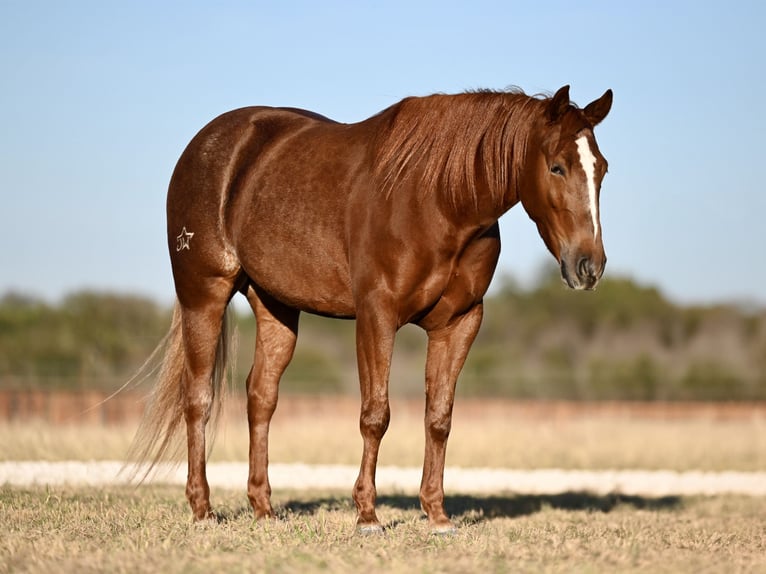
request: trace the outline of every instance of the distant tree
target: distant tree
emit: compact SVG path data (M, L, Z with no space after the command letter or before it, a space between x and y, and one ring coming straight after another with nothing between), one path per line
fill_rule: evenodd
M502 277L500 285L485 301L485 319L461 376L459 392L464 394L537 398L662 400L766 400L766 311L752 307L742 309L732 305L680 306L666 299L659 290L627 278L606 277L595 292L572 292L563 285L556 267L545 266L532 286L526 289L511 276ZM146 298L129 295L83 291L71 294L56 305L23 294L8 293L0 297L0 388L118 388L144 362L168 329L171 311ZM304 315L293 363L286 373L283 388L286 392L353 392L357 384L354 323ZM416 327L406 327L398 334L392 373L391 393L422 394L426 337ZM257 326L250 312L232 314L239 337L235 389L242 389L252 361Z

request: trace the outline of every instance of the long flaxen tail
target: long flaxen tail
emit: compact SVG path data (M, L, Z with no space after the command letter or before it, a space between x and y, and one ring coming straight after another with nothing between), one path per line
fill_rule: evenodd
M179 463L184 451L185 433L181 432L184 425L184 391L182 378L185 362L185 351L183 342L180 304L176 302L169 331L132 381L143 380L159 369L156 384L148 400L144 415L128 452L127 464L124 468L130 480L139 479L139 483L144 481L161 462ZM228 393L227 375L232 369L231 359L237 354L231 347L237 341L229 336L228 308L224 316L216 350L215 363L211 378L213 393L213 403L208 429L208 453L212 447L218 422Z

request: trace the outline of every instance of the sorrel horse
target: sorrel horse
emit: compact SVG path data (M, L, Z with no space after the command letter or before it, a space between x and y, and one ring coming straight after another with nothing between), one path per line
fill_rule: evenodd
M500 249L498 218L520 201L560 266L562 278L571 289L594 289L606 263L599 217L599 193L607 166L592 132L612 108L611 89L581 110L570 102L568 85L549 98L528 96L518 91L469 93L407 98L359 124L341 124L302 109L251 107L225 113L204 127L185 149L172 175L167 198L167 231L177 302L157 387L133 447L136 460L154 464L166 456L183 421L187 429L188 471L186 494L196 520L211 516L206 468L206 425L220 399L226 349L225 312L235 292L244 292L258 321L254 363L247 379L247 409L250 433L248 497L257 518L273 516L267 470L269 424L277 404L279 380L294 352L300 311L356 320L356 346L361 394L360 430L364 442L360 470L353 491L359 531L376 532L383 529L376 514L375 474L379 447L389 423L389 370L395 334L403 324L416 323L428 333L425 381L425 454L419 500L435 533L453 529L444 507L443 474L457 378L482 320L484 295L494 272Z

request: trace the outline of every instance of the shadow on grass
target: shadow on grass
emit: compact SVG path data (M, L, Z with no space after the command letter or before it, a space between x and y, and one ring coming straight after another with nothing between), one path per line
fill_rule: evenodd
M463 523L476 523L495 518L518 517L533 514L545 508L599 512L607 513L619 506L626 505L639 509L658 510L671 510L681 505L681 497L671 496L655 498L615 494L597 495L585 492L567 492L553 495L537 495L477 496L466 495L448 496L445 501L445 510L454 519ZM353 504L350 498L342 497L324 497L313 500L290 500L278 506L288 513L299 515L312 515L321 510L353 510ZM377 497L378 506L387 506L403 510L420 510L420 503L417 496L403 495L385 495Z

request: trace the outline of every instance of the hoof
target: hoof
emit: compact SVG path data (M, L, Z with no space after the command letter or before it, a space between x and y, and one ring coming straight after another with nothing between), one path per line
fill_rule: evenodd
M193 513L192 518L193 522L200 524L204 524L210 522L216 521L216 517L210 508L206 510L198 513Z
M384 531L383 527L379 524L366 524L362 525L357 525L356 529L358 534L365 536L374 536L383 535Z
M457 529L451 522L446 524L436 525L431 526L429 534L433 536L441 537L444 536L452 536L457 534Z
M211 512L206 516L202 518L193 517L192 525L195 529L199 529L203 530L212 528L217 527L221 520L215 514Z
M254 511L254 521L258 522L274 520L276 519L276 514L270 509L267 511Z
M268 526L272 524L276 524L279 521L275 515L266 515L262 516L253 516L251 523L254 527L261 526Z

